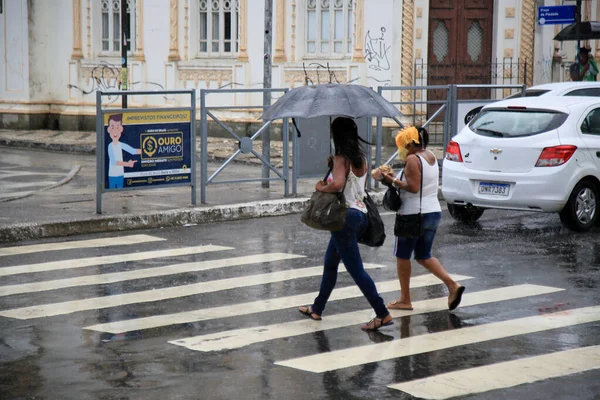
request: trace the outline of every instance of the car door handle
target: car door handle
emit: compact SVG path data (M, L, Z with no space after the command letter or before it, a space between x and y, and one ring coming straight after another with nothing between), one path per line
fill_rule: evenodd
M600 151L597 151L596 154L597 157L600 158Z

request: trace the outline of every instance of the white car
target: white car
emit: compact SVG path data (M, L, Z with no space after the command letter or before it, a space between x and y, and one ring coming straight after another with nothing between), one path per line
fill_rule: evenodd
M600 100L592 97L570 97L543 96L514 98L489 104L457 135L448 144L442 170L442 191L450 213L455 219L467 222L476 221L487 208L560 213L561 222L574 231L588 231L600 217Z
M542 84L530 87L525 90L525 97L556 96L573 96L600 97L600 82L578 81L580 82L561 82ZM522 97L522 93L518 92L506 98L508 99L513 98Z

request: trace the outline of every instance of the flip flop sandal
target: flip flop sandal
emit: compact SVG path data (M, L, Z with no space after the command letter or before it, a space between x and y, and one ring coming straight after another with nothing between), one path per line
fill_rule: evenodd
M360 329L362 329L366 331L376 331L380 328L384 326L388 326L393 324L393 319L385 323L384 324L383 319L381 319L376 317L371 320Z
M319 316L316 317L312 315L315 314L315 315L317 314L313 313L312 308L311 306L302 306L307 308L303 311L299 306L298 310L299 312L307 316L313 320L318 321L322 320L323 319Z
M457 289L456 296L451 302L449 305L449 310L453 310L457 308L459 305L462 299L462 296L465 290L465 288L466 287L462 286Z

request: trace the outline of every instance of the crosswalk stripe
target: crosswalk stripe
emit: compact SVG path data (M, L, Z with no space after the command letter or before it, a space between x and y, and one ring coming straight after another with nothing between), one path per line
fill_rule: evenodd
M301 258L305 256L298 255L277 253L267 253L263 254L221 259L202 261L170 265L162 267L148 268L130 271L87 276L47 281L13 285L0 286L0 297L10 295L45 291L73 287L104 284L140 279L209 270L255 263ZM317 275L322 272L322 266L316 274ZM293 270L287 273L291 276Z
M117 237L86 240L74 241L69 241L54 243L48 243L32 245L8 247L0 248L0 256L17 255L39 252L64 250L73 249L91 248L137 244L167 240L162 238L153 236L140 234L141 235L132 235Z
M30 273L80 268L92 266L112 264L131 261L137 261L157 258L178 256L227 250L231 250L234 248L222 246L208 245L199 246L153 251L105 256L65 260L34 264L15 266L0 268L0 276L5 276Z
M366 321L372 317L373 311L368 309L324 317L322 321L317 323L311 320L301 320L271 325L225 331L170 341L169 343L185 347L191 350L204 352L226 350L239 348L256 343L332 329L355 325ZM461 307L477 305L557 292L565 289L525 284L516 286L467 293L462 300ZM414 311L390 310L391 315L396 318L447 310L447 297L413 302Z
M424 335L372 345L351 348L277 362L277 365L289 367L315 373L319 373L402 357L498 339L544 331L554 329L592 322L600 321L600 306L593 306L584 308L572 309L562 312L522 318Z
M441 400L512 387L523 384L580 373L600 368L600 346L589 346L585 347L536 356L453 372L398 384L388 385L389 388L399 390L419 398Z
M81 311L92 310L148 302L170 299L246 286L253 281L257 284L268 283L269 279L275 277L282 281L285 276L289 279L295 279L293 272L285 271L272 273L273 277L264 276L269 274L259 275L255 277L249 276L197 283L164 288L141 291L124 294L101 297L97 297L71 301L33 306L0 311L0 316L19 319L29 319L68 314ZM304 257L296 255L281 253L271 253L245 257L245 262L241 262L242 256L238 261L238 265L247 264L252 260L256 263L277 261ZM322 273L322 267L316 268L309 271L314 275Z
M319 292L312 292L298 295L224 306L220 307L196 310L185 312L155 316L88 326L83 329L112 333L121 333L178 324L214 319L219 319L256 313L284 309L312 302ZM336 288L330 297L330 301L363 296L359 288L353 285L348 287ZM440 280L430 274L411 278L411 287L420 287L440 284ZM376 283L379 293L398 291L399 287L398 279ZM467 276L453 275L453 279L460 281L468 280L473 278Z

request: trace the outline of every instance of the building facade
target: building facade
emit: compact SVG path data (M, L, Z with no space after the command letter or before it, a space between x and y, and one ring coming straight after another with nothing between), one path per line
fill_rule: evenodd
M563 25L541 26L536 19L538 6L564 4L559 0L273 0L272 54L264 54L264 0L128 0L126 9L129 35L128 69L121 69L121 0L1 0L0 26L4 38L0 43L0 126L5 128L46 129L94 129L95 91L119 90L125 77L128 90L179 89L263 88L264 57L272 59L272 87L293 87L310 83L348 82L370 86L417 86L456 83L487 84L534 84L552 81L552 62L571 62L575 57L575 42L554 42L553 38ZM260 113L251 108L262 104L262 93L225 93L210 95L210 105L249 107L221 111L222 118L255 120ZM173 106L181 101L175 96L130 96L128 107ZM437 97L436 91L390 91L389 98L398 102ZM583 20L600 19L600 3L596 0L585 0L583 4ZM105 107L120 107L120 97L104 98ZM585 43L595 55L600 53L600 41ZM405 114L417 113L416 109L403 105ZM553 80L568 79L555 75Z

